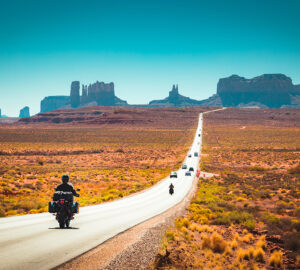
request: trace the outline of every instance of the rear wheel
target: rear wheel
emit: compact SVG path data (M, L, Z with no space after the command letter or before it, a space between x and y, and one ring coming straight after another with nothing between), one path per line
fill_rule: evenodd
M65 222L61 221L59 223L60 228L64 228Z
M70 220L66 220L65 224L67 228L69 228L70 222Z
M60 228L64 228L65 226L65 221L66 219L65 214L63 210L61 210L58 214L57 218L59 225Z

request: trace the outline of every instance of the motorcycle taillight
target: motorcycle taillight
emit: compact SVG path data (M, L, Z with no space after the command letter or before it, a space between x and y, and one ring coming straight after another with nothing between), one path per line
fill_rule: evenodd
M64 204L64 200L60 200L60 204Z

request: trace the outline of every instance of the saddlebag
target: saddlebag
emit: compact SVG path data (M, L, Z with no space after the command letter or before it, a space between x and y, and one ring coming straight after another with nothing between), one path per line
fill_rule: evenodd
M56 213L56 203L52 201L50 203L49 201L48 208L48 212L51 213Z
M79 213L79 203L78 202L74 202L72 205L72 212L75 213Z

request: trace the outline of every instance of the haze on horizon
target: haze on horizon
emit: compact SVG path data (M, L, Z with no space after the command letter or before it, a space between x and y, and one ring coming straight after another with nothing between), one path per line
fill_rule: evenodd
M185 0L162 1L152 0L111 1L107 0L61 0L12 0L1 3L0 30L0 105L2 113L11 116L17 116L22 107L29 106L32 114L38 113L40 109L40 102L45 96L69 94L71 81L77 80L85 84L98 81L114 82L116 95L132 104L144 104L154 99L165 98L174 83L179 84L179 93L199 100L207 98L216 92L217 79L235 74L250 78L266 73L282 73L292 78L294 84L300 84L300 1L294 0L247 0L243 1L231 0L226 1L218 0L207 1Z

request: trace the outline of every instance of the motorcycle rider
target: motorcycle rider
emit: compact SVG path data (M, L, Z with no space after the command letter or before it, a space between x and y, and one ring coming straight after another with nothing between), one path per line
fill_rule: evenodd
M172 195L174 192L174 185L171 183L169 187L169 193Z
M79 197L80 196L75 190L72 184L70 183L69 182L69 176L66 174L65 173L62 177L62 181L63 183L57 186L55 190L57 191L70 192L73 194L71 203L73 203L73 196ZM73 214L71 210L69 208L70 212L69 212L71 219L73 216Z
M67 182L69 182L69 176L66 174L65 173L62 177L62 182L64 182L56 187L56 191L71 192L72 192L73 196L79 197L80 196L75 190L72 184Z

